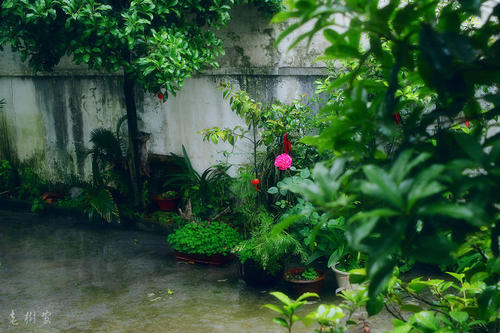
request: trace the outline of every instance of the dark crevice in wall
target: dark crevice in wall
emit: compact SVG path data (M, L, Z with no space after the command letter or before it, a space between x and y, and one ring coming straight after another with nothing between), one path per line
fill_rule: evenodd
M82 107L83 103L82 99L83 95L81 84L81 81L78 81L73 78L72 77L71 82L69 98L69 108L71 117L72 129L73 142L75 151L76 159L76 165L77 171L79 176L84 177L84 168L86 155L85 150L85 146L83 128L83 112Z
M0 108L0 160L5 160L12 161L17 158L16 154L13 148L11 138L11 132L9 129L7 118L7 110L5 105L3 108Z

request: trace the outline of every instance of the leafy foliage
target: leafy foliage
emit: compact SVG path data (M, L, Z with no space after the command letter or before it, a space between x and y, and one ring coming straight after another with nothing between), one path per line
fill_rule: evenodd
M303 247L297 240L287 233L271 233L272 226L274 225L274 219L269 214L259 213L260 225L252 233L250 238L242 241L234 248L233 252L237 254L242 264L250 259L259 264L262 269L273 275L275 275L282 270L286 259L291 256L296 256L304 260L305 254Z
M320 160L321 156L314 147L300 143L300 139L324 127L322 119L313 115L310 107L306 105L305 97L294 100L289 105L276 101L268 105L263 105L252 98L244 91L234 89L230 84L224 83L220 87L223 91L223 95L230 103L232 110L243 119L247 127L237 126L233 128L225 128L215 127L201 131L205 141L211 141L216 144L220 141L229 143L234 147L239 140L246 140L253 146L252 159L254 177L260 179L260 188L268 188L274 185L284 177L285 173L277 170L274 164L275 157L283 152L284 140L285 135L293 143L292 154L294 165L300 168L306 168ZM262 196L266 196L267 192L259 192L258 195L262 203ZM265 198L269 203L269 198Z
M394 0L382 5L375 1L289 1L289 11L275 15L275 22L295 17L295 23L280 36L280 40L311 20L317 20L312 27L295 40L309 39L320 30L331 45L325 52L325 58L351 60L358 64L351 73L330 82L330 90L345 86L344 102L337 108L324 109L332 118L331 126L315 137L305 140L321 149L332 149L349 163L351 175L346 187L342 188L344 198L338 194L339 188L318 182L304 186L301 192L307 197L322 193L317 202L321 207L347 209L349 245L370 254L367 269L372 300L383 290L392 273L397 254L401 251L410 258L436 263L451 262L456 251L469 235L483 229L489 234L492 256L486 259L490 264L498 259L498 194L494 189L497 182L498 135L490 135L488 128L499 116L497 84L500 73L497 62L500 43L494 36L500 31L498 20L500 4L496 6L481 24L474 25L469 22L481 12L484 1L443 2L435 0L404 2ZM364 74L371 68L369 60L373 60L381 74L380 78ZM362 212L357 212L345 198L356 199ZM341 33L335 29L347 19L348 27ZM487 293L485 288L484 296L491 300L499 291ZM367 40L369 45L362 45L361 39ZM499 272L491 272L493 279Z
M167 191L158 195L158 199L176 199L178 196L177 192L170 190L172 191Z
M13 189L15 180L15 171L9 161L5 160L1 160L0 163L0 190L3 191L9 191Z
M181 253L209 255L220 254L228 254L235 245L239 242L241 238L238 232L225 223L217 222L203 222L192 222L178 229L172 234L168 236L168 242L170 246Z
M92 164L92 172L94 183L98 186L114 186L122 195L127 196L131 190L130 179L128 173L127 151L128 149L127 142L120 135L120 126L118 126L116 133L108 129L98 128L92 131L90 137L90 141L92 148L86 153L91 156Z
M61 56L71 54L77 63L85 63L94 69L103 69L114 72L121 69L130 74L148 91L155 92L165 89L168 93L174 93L182 86L183 80L196 70L216 66L215 58L222 52L221 41L210 31L205 30L204 27L219 27L230 19L229 11L234 2L230 0L215 0L200 4L182 1L102 1L98 2L70 0L32 2L28 1L9 1L3 1L1 6L0 44L9 43L14 50L20 52L23 59L28 59L34 70L48 70L58 63Z
M485 272L477 272L469 274L447 273L454 279L432 279L424 280L419 277L408 282L404 282L394 276L390 282L386 301L397 318L394 322L395 326L394 332L418 332L422 331L435 332L446 330L456 332L488 332L496 330L494 322L498 319L498 309L500 299L494 298L486 308L480 309L481 298L477 297L487 289L485 281L489 274ZM408 318L404 318L402 311L410 312L415 314ZM408 296L417 301L408 302Z
M288 332L291 332L293 327L294 323L301 319L295 313L298 309L307 303L306 299L314 297L319 299L319 295L315 293L305 293L295 300L290 299L288 296L280 292L271 292L270 294L276 298L282 303L281 307L271 304L266 304L262 306L267 308L281 315L280 317L276 317L272 320L276 323L288 329Z
M208 168L201 174L193 168L190 159L184 146L182 146L183 156L172 155L181 172L170 175L164 185L166 187L175 186L179 187L183 197L191 201L194 215L202 219L206 219L219 213L228 206L231 193L230 187L232 180L227 171L230 166L226 165L219 165Z

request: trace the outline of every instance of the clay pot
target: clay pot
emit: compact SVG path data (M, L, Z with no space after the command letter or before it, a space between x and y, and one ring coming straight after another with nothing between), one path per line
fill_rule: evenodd
M178 199L177 198L171 199L160 199L158 195L156 195L153 197L161 211L172 211L176 209Z
M316 269L319 275L320 276L313 280L298 280L290 279L286 279L287 273L291 275L303 272L305 270L302 268L293 268L286 271L283 275L284 279L291 288L296 295L300 295L306 292L310 292L320 294L323 286L326 275L325 273L321 271Z

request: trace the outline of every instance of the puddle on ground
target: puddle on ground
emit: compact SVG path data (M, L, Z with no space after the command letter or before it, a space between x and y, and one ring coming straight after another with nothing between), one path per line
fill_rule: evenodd
M276 302L268 291L250 288L239 278L238 267L235 263L220 267L194 265L177 262L167 245L164 236L146 232L93 226L89 221L71 218L39 216L31 214L0 211L0 331L5 332L177 332L284 332L285 330L272 322L273 314L270 310L260 308L263 304ZM336 303L341 302L333 293L336 287L332 276L328 276L321 302ZM384 313L370 320L375 324L371 332L383 332L390 328L391 318ZM317 307L318 303L304 307L299 313L305 314ZM295 332L313 332L298 322Z

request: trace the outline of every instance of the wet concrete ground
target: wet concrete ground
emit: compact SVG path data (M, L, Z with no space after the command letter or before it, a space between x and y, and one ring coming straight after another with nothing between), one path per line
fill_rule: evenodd
M0 332L224 332L285 332L282 328L272 322L273 312L259 307L266 303L276 303L267 291L247 287L239 277L237 264L231 264L221 267L193 265L176 262L163 236L140 231L98 227L85 220L57 217L41 217L34 214L0 211ZM371 319L373 332L383 332L390 328L391 317L383 314ZM341 301L332 294L336 287L332 276L329 276L321 302L336 303ZM298 322L296 332L313 332ZM317 307L318 303L306 306L301 313L305 314Z

